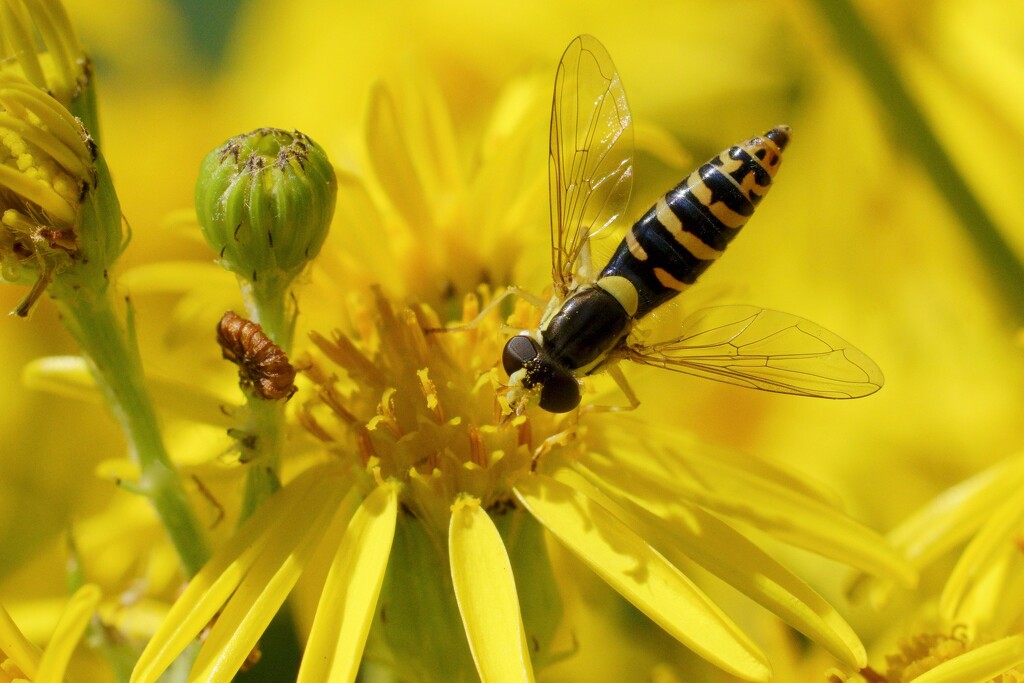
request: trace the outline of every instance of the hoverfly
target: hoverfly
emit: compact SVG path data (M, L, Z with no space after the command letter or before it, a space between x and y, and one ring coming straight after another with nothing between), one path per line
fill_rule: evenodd
M596 38L583 34L572 41L563 55L556 75L550 129L549 189L553 292L536 330L526 330L506 341L501 360L509 378L507 400L514 413L521 414L532 401L548 412L569 412L581 402L581 377L607 370L635 408L639 403L616 364L623 359L741 386L779 393L837 399L862 397L879 390L884 379L872 359L824 328L791 314L748 306L720 306L700 310L685 319L678 337L645 346L629 336L638 320L686 289L721 254L770 187L791 132L781 125L721 152L664 195L628 231L606 266L595 274L589 241L619 218L631 195L633 147L631 117L624 89L609 54Z

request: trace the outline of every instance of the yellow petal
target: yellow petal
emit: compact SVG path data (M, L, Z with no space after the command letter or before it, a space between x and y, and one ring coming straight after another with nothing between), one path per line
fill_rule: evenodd
M197 657L190 674L191 679L210 683L231 681L258 643L259 639L295 584L321 540L328 536L336 536L347 524L361 496L357 490L340 488L336 480L322 502L311 505L305 501L295 507L304 513L297 525L281 525L263 539L264 550L253 564L216 620Z
M1000 563L1007 555L1019 554L1020 550L1012 541L1015 530L1019 527L1024 516L1024 497L1018 494L1000 500L1001 505L993 511L989 519L966 547L946 582L940 600L940 610L947 619L954 620L967 593L985 573L987 569Z
M298 676L298 683L336 683L353 681L358 672L362 654L383 581L394 536L397 517L397 492L391 485L385 485L374 490L359 507L352 519L334 557L325 587L320 599Z
M44 391L57 395L78 400L97 402L101 399L86 360L80 356L53 356L34 359L22 368L22 382L25 387L33 390Z
M755 457L734 449L715 446L674 428L646 422L628 413L609 414L610 422L606 432L613 453L635 454L630 459L630 468L643 472L646 478L655 480L676 477L680 471L698 472L708 488L741 495L752 486L774 486L790 491L793 495L808 498L833 507L840 507L843 501L837 493L800 471L766 459ZM641 441L635 435L644 435Z
M912 680L911 683L985 683L1006 672L1024 663L1024 635L1014 635L982 646L944 662Z
M324 479L336 486L338 481L325 476L325 468L312 468L279 491L254 513L214 554L209 561L196 575L172 607L162 625L153 636L140 657L132 674L131 683L153 683L174 660L198 635L224 605L263 550L262 539L284 525L289 529L303 528L308 522L309 511L299 502L311 500L318 483L322 487Z
M101 598L100 588L93 584L86 584L75 592L55 628L49 644L42 656L37 674L33 678L34 683L63 683L68 664L72 655L92 617Z
M212 292L232 287L234 278L230 273L212 262L189 261L164 261L134 267L126 270L120 277L123 285L133 293L191 293L197 289Z
M717 666L746 680L767 681L771 676L771 668L764 655L732 621L684 575L619 519L580 492L542 474L522 478L514 488L518 500L556 537L614 588L671 635L698 654Z
M52 356L35 359L26 364L22 371L22 382L28 388L82 401L97 402L102 399L87 362L82 356ZM146 379L155 401L161 410L192 421L224 427L233 426L233 421L221 410L227 400L195 384L147 373Z
M42 652L36 645L29 641L4 608L0 605L0 652L8 659L30 679L34 679L38 670Z
M445 98L434 76L422 67L420 62L408 58L397 78L390 82L409 146L408 153L418 170L428 197L439 198L446 194L461 190L464 184L455 133Z
M667 165L679 169L691 168L694 164L691 155L682 147L677 139L665 129L650 122L641 120L634 120L633 126L636 149L649 153Z
M893 547L902 553L913 567L923 568L961 544L989 520L1000 503L1016 496L1024 480L1024 454L1017 454L948 489L921 508L888 533L886 538ZM889 602L894 586L890 581L874 579L863 574L853 578L847 590L848 595L855 601L867 595L877 608ZM947 600L952 601L952 593Z
M180 379L147 372L146 379L154 400L162 412L199 423L224 428L235 426L237 421L226 413L225 409L238 397L227 398L206 389L196 382L185 382Z
M677 511L662 519L650 514L641 503L610 491L614 501L604 499L603 489L595 490L591 482L568 470L561 470L557 478L576 489L586 491L587 495L612 511L638 532L671 562L678 566L688 560L696 563L771 611L792 626L819 643L840 660L859 670L867 664L865 648L854 631L832 606L803 581L780 564L751 541L722 520L699 507L680 500Z
M314 268L323 268L336 276L340 275L347 266L339 261L347 257L354 257L359 265L372 272L379 273L394 267L395 259L394 245L391 240L381 238L386 228L377 205L369 193L360 176L336 169L338 190L333 229L328 233L327 246L314 263Z
M455 594L477 670L484 683L532 682L534 678L511 565L502 539L489 515L481 509L477 498L459 498L453 507L449 530L449 557Z
M945 491L890 532L887 538L917 566L921 567L930 563L964 541L989 519L999 503L1017 496L1024 479L1024 453L997 464Z
M676 500L685 499L720 515L749 524L785 542L873 574L890 577L909 587L916 585L916 572L880 535L846 515L842 510L788 486L785 481L734 471L728 476L715 475L723 466L709 462L689 463L680 467L701 473L698 477L672 475L653 477L637 468L638 458L617 462L605 456L591 454L587 459L587 467L603 481L620 485L624 493L637 500L643 500L656 514L665 515Z
M427 199L422 177L410 155L409 144L395 100L390 91L379 83L371 92L367 125L367 138L371 162L380 185L388 195L392 204L410 226L421 226L426 234L433 234L434 215L430 204Z

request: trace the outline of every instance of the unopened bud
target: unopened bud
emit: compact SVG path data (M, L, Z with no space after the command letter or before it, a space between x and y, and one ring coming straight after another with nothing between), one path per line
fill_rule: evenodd
M294 279L318 253L326 237L334 210L337 187L334 171L323 149L302 133L265 128L232 138L208 154L202 163L196 188L196 205L199 222L206 240L217 253L223 266L249 282L274 283L283 288Z

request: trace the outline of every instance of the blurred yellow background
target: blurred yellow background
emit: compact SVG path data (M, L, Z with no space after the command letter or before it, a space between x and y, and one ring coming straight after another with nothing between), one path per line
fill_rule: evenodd
M844 51L814 2L801 2L520 2L356 3L307 0L239 2L232 26L197 22L209 34L226 36L221 58L210 58L204 39L172 4L142 0L108 4L74 0L67 7L96 63L104 150L133 236L123 268L166 259L212 260L200 241L187 238L169 217L191 209L196 169L205 152L234 134L262 126L300 129L323 145L339 168L360 172L363 121L370 86L416 63L440 83L460 139L475 141L508 80L533 73L551 82L560 54L573 35L591 32L605 44L619 68L635 120L660 126L674 134L696 164L731 144L785 122L795 133L774 191L741 237L680 306L742 301L796 313L839 333L874 358L887 376L882 392L850 404L767 395L646 369L632 369L645 411L705 438L798 467L838 490L856 517L883 532L942 489L1020 448L1024 410L1024 349L1020 327L948 204L905 142L906 138ZM1024 5L1008 0L979 3L862 0L854 4L884 45L928 121L1017 254L1024 254L1019 207L1024 168L1016 159L1024 145ZM17 568L109 498L112 484L92 476L97 462L122 454L121 438L102 406L25 390L19 381L23 363L42 355L75 353L45 301L30 320L0 319L3 448L0 452L0 572L0 600L18 592L60 593L58 553L52 554L52 574L18 575ZM137 301L144 357L155 366L174 369L176 340L160 332L169 301L153 297ZM640 154L632 219L691 168L674 169ZM0 288L0 307L13 308L24 292ZM840 582L822 578L824 592L834 595ZM522 227L546 239L546 224ZM524 286L543 288L523 267ZM860 629L870 632L874 619L861 614ZM542 130L535 143L543 155L548 139ZM546 264L544 252L529 257Z

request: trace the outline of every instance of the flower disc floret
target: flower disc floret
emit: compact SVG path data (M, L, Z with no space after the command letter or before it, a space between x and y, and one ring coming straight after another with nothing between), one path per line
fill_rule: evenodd
M312 341L324 357L299 362L317 387L317 396L305 403L300 418L309 431L344 458L356 457L368 471L378 467L381 476L403 482L403 503L440 535L447 534L452 505L461 493L477 498L484 510L512 503L514 481L533 470L544 445L576 430L575 418L539 412L512 418L501 395L503 382L497 364L501 350L498 315L491 315L470 331L448 333L431 331L440 325L432 310L424 307L395 311L379 292L368 308L355 310L354 335L312 333ZM479 306L476 296L469 296L464 303L463 320L475 319Z

